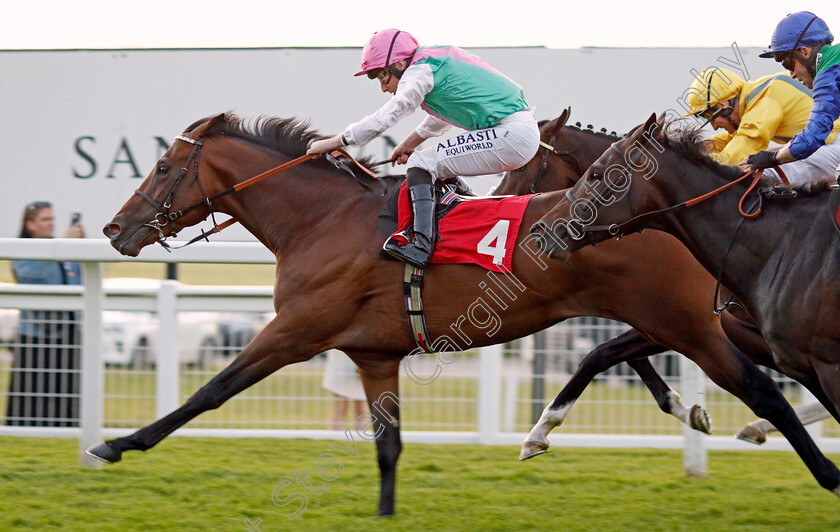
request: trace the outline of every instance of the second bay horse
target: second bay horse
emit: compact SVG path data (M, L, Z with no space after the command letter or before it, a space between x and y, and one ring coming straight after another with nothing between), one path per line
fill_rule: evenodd
M702 140L694 130L668 134L669 124L653 116L611 147L588 169L582 180L564 195L552 211L531 228L542 249L552 257L567 260L591 245L648 228L666 231L678 237L708 271L718 276L744 305L770 346L779 370L806 386L830 413L840 422L840 247L836 215L840 203L839 190L804 193L792 200L765 201L751 188L752 175L745 175L741 169L719 164L706 155ZM840 496L840 480L836 466L825 458L812 472L821 486Z
M660 377L647 357L667 351L665 347L657 344L635 329L630 330L602 344L582 360L578 369L549 406L543 419L526 441L520 459L526 459L538 455L547 448L546 432L554 428L565 419L558 412L569 413L569 405L574 403L595 375L621 362L626 362L641 378L653 395L662 411L673 415L693 428L707 433L711 433L711 423L705 411L697 404L686 410L676 393ZM567 107L558 118L540 124L541 146L534 158L521 168L506 173L492 193L503 195L517 195L564 190L572 187L579 181L586 169L602 155L618 137L603 130L597 132L590 127L586 129L566 125L571 112ZM728 336L753 362L778 371L769 347L745 316L734 317L728 310L721 314L722 325ZM711 307L704 309L706 291L714 292L714 280L697 262L693 268L684 270L684 276L696 279L695 290L671 294L680 301L677 305L688 307L695 300L698 312L712 312ZM766 441L767 432L774 428L765 422L753 422L736 435L739 439L758 444ZM831 416L826 410L813 405L805 405L794 408L804 425ZM709 329L709 334L720 334L720 329ZM674 241L668 245L681 246L679 242ZM664 285L660 290L666 292L670 289Z

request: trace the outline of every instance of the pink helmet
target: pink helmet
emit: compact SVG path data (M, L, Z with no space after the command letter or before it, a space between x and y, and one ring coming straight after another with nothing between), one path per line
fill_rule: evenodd
M418 47L417 40L409 33L395 29L387 29L376 32L363 47L362 56L361 71L354 75L359 76L365 74L371 70L387 67L395 63L412 57Z

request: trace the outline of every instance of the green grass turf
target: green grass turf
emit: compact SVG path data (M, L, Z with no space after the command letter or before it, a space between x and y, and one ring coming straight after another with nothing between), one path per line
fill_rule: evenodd
M517 461L518 447L406 444L399 466L396 517L385 519L375 518L379 479L372 444L359 442L360 457L354 458L329 450L332 442L307 440L170 438L146 453L129 452L121 463L95 471L78 466L76 440L1 437L0 460L0 530L146 531L151 530L248 530L244 520L262 520L258 527L262 532L278 530L324 531L485 530L664 530L840 530L840 500L818 486L795 454L782 452L709 452L709 478L686 478L682 472L681 451L560 449L526 462ZM293 521L286 517L298 504L281 507L272 503L272 491L282 481L308 469L315 487L325 486L321 494L308 494L308 508ZM329 483L313 477L316 458L330 451L344 467L339 477ZM296 485L281 492L285 496L303 487Z

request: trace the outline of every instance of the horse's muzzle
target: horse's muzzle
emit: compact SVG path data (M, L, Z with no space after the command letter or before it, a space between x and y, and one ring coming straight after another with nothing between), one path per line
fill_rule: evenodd
M530 233L537 245L538 249L549 256L550 258L565 261L571 257L571 253L563 240L561 235L556 234L544 221L537 221L531 228Z
M103 234L109 239L111 244L120 254L133 257L138 255L140 251L146 244L145 240L148 239L154 241L151 237L151 233L140 231L143 227L139 227L137 231L127 233L123 227L115 221L113 221L103 227Z
M103 230L103 234L112 242L118 238L121 232L121 228L119 224L112 222L104 226Z

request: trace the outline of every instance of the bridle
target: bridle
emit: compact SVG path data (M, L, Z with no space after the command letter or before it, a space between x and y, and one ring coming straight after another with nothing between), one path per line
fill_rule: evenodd
M705 194L672 206L640 214L624 222L605 225L581 225L578 237L570 233L570 237L576 240L582 239L585 233L591 233L608 232L610 236L619 238L626 235L625 227L634 224L640 220L648 217L655 216L696 205L717 195L752 176L753 180L741 198L738 205L741 216L746 219L756 218L761 212L761 205L755 210L748 209L744 210L743 205L746 198L756 187L763 173L763 169L757 171L752 169L745 172L738 178ZM610 149L621 157L625 158L625 153L620 150L616 143L612 143ZM565 194L567 200L572 204L577 201L572 194L572 189L568 189ZM637 164L641 151L631 158L631 165ZM789 183L780 168L775 168L784 182ZM621 172L626 175L632 175L631 171L622 165Z
M226 195L243 189L276 174L319 156L318 154L304 155L287 162L232 186L210 197L204 192L199 179L199 158L203 144L203 139L194 139L181 134L174 139L192 144L193 148L184 165L179 171L173 183L160 203L139 189L135 190L136 194L151 204L157 211L153 219L142 225L158 231L158 243L168 251L185 247L203 239L209 241L207 237L237 222L236 218L231 218L220 224L216 222L213 202ZM166 238L178 236L173 230L168 236L163 233L163 228L171 222L199 208L206 208L214 226L208 233L201 229L201 234L181 246L173 247L166 243ZM180 210L172 211L171 206L179 187L189 172L191 167L195 182L201 196L201 200ZM364 172L374 179L379 179L378 175L363 166L344 150L340 149L324 156L336 167L351 174L363 187L380 196L384 195L384 191L378 191L363 181L344 163L338 160L336 156L343 156L349 159Z
M619 238L626 235L624 228L646 217L659 215L696 205L717 195L752 176L753 180L740 199L738 205L740 213L742 217L735 231L724 255L716 281L716 286L713 301L715 315L721 313L732 304L739 304L734 302L734 295L718 307L720 286L727 260L741 226L745 220L757 218L762 211L761 195L757 196L754 202L745 210L743 204L747 197L755 188L763 174L763 168L758 171L751 169L746 171L738 178L705 194L672 206L638 215L622 223L596 226L584 225L580 228L580 233L577 237L570 231L566 231L572 239L579 240L583 238L585 233L608 232L611 237ZM618 148L617 143L612 143L610 149L624 159L626 154ZM780 167L776 166L776 170L783 182L789 185L789 181ZM569 188L565 195L567 200L572 204L576 201ZM629 163L634 166L638 163L638 156L633 156ZM626 175L633 175L627 168L621 166L621 172ZM640 150L637 155L641 154Z
M530 193L537 193L537 186L542 176L547 169L549 155L553 154L560 157L570 157L575 164L577 175L582 175L583 167L573 153L577 146L561 153L554 145L556 138L556 133L550 137L548 144L540 140L539 145L546 150L542 157L538 171L529 189Z
M174 140L180 140L193 145L192 150L185 164L178 172L174 181L160 203L139 189L135 190L136 194L153 206L157 211L153 219L143 224L157 231L159 235L158 241L165 249L169 250L170 246L165 243L166 237L161 229L172 221L200 207L206 207L213 220L214 229L220 226L216 223L212 206L212 198L207 197L202 188L198 176L199 156L204 142L199 139L194 139L179 134ZM171 206L178 189L190 170L191 165L193 168L194 180L197 184L202 197L201 201L184 209L172 212ZM177 237L177 233L173 232L168 236ZM206 238L203 232L202 237Z

